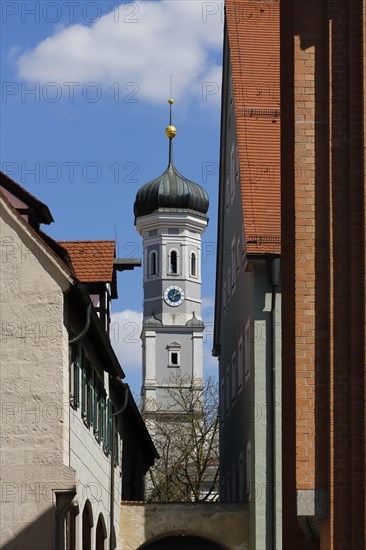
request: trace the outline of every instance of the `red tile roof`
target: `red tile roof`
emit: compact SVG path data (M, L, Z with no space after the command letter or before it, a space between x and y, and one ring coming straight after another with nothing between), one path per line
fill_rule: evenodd
M247 242L247 253L279 253L281 231L280 210L280 25L279 2L268 1L258 2L251 0L226 0L226 15L232 73L239 155L245 238Z
M113 283L113 269L115 254L115 241L59 241L60 245L67 250L73 266L76 275L79 280L84 283L99 282L105 282Z

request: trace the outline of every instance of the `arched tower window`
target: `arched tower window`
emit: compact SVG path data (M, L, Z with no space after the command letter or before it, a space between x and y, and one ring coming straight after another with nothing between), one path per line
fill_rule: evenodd
M177 251L173 250L172 250L170 254L170 268L169 272L172 274L177 274L178 272L178 256Z
M157 275L157 254L154 250L150 255L149 276L153 276Z
M196 254L193 252L191 255L191 276L196 277L197 275L197 261Z

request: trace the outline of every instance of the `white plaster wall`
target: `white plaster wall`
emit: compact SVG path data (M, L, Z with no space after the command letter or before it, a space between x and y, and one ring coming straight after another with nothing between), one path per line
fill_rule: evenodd
M67 438L69 420L68 391L65 375L68 370L68 336L64 324L64 294L70 283L68 276L37 240L23 225L6 204L1 204L0 233L1 256L0 273L0 315L1 337L0 372L1 411L0 420L1 450L1 471L0 544L7 548L49 550L54 547L54 489L66 489L74 485L74 473L68 466L69 460Z
M98 518L100 513L103 515L107 530L108 540L110 535L109 519L110 515L110 476L111 472L110 463L110 457L105 454L101 445L94 436L92 427L88 428L84 423L81 417L81 407L76 410L70 408L71 413L70 424L70 466L76 471L77 487L77 498L80 511L76 521L77 525L77 534L78 548L82 547L82 513L87 499L91 504L93 513L92 548L94 543ZM119 531L121 492L121 466L114 468L114 517L116 535Z

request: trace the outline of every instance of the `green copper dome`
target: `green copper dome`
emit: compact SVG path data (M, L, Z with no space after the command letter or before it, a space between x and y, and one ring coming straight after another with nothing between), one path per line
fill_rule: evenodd
M209 200L207 192L199 185L183 177L176 169L174 165L170 163L164 173L157 178L141 187L137 193L134 208L135 219L139 217L148 215L161 209L178 210L189 210L204 215L208 212Z

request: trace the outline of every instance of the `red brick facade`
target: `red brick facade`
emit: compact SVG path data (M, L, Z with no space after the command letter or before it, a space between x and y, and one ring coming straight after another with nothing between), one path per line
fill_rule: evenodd
M281 103L282 211L283 373L283 440L284 550L313 548L343 550L365 548L366 523L365 511L365 205L364 112L365 0L281 0ZM321 539L306 540L300 526L299 515L304 529Z

